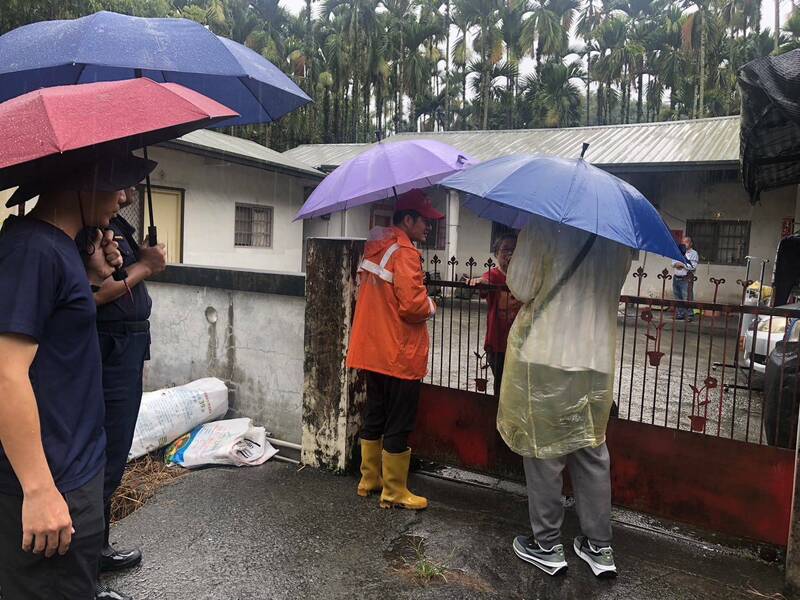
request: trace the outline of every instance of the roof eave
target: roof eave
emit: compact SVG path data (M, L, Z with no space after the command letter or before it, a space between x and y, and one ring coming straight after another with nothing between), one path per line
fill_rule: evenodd
M661 163L590 163L594 166L605 170L617 172L663 172L686 171L715 170L738 170L739 166L738 158L730 160L698 161L689 161Z
M212 158L221 159L234 164L296 176L320 181L325 178L326 174L318 170L310 168L307 170L265 160L252 158L180 139L161 142L158 146L170 149L182 151L201 156Z

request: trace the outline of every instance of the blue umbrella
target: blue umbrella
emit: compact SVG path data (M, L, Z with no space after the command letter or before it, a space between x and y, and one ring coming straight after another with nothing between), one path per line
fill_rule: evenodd
M632 248L655 253L680 261L685 261L669 230L652 204L632 185L590 164L583 159L565 159L552 156L537 155L503 157L485 162L464 171L458 172L440 182L442 186L462 192L466 195L464 204L480 216L517 229L523 228L530 219L537 216L593 233Z
M257 53L242 45L214 34L198 23L184 19L165 18L161 19L133 17L110 12L99 12L79 19L38 22L18 28L0 37L0 102L42 87L146 77L158 82L173 82L197 91L236 111L241 117L220 122L215 126L224 126L271 122L310 102L310 98L277 67Z

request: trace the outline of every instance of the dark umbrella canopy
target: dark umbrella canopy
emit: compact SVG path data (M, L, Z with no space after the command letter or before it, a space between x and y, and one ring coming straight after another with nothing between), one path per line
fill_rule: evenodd
M260 55L240 44L214 34L198 23L186 19L133 17L110 12L99 12L79 19L39 22L24 26L0 36L0 102L42 87L147 77L157 82L177 83L201 93L233 109L240 116L217 124L221 126L271 122L310 102L310 98L278 68Z
M761 191L800 182L800 48L782 55L759 58L745 65L740 71L738 80L742 95L740 159L742 168L743 183L750 194L752 203L758 201Z

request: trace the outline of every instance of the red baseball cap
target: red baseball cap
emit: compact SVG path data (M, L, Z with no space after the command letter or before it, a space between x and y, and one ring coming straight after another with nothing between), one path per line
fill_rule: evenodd
M395 211L413 210L418 213L424 218L431 220L437 220L444 219L445 215L434 208L430 199L419 189L413 189L399 196L396 202Z

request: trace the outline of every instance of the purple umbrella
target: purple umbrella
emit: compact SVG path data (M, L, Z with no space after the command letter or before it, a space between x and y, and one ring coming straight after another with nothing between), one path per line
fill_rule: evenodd
M295 220L311 218L394 197L412 189L432 186L449 175L461 170L474 163L473 159L444 143L428 140L410 140L391 143L380 143L340 166L322 181L297 214Z

